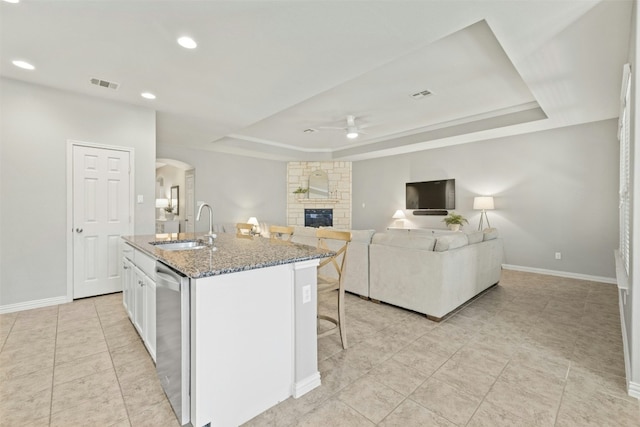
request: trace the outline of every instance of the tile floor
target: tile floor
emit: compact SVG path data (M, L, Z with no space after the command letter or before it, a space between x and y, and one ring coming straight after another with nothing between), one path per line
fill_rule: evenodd
M319 340L319 364L323 385L297 400L290 398L248 422L246 426L492 426L640 426L640 403L624 392L624 368L616 286L505 270L501 282L438 324L412 312L347 296L349 350L342 350L337 334ZM122 308L120 293L52 307L0 315L0 425L105 426L178 426L155 375L153 363ZM333 301L321 300L321 311L333 309Z

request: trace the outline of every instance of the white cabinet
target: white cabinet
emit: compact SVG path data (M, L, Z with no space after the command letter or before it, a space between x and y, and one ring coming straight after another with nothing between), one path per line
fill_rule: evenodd
M156 326L156 305L155 296L156 292L155 275L155 260L147 255L127 244L123 244L123 304L130 319L155 362Z
M125 256L123 256L123 304L130 318L134 317L133 316L134 296L134 268L133 264L130 259Z

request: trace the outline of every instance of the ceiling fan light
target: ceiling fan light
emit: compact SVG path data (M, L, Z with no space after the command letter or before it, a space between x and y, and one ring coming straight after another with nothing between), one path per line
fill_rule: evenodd
M346 135L348 139L354 139L358 137L359 135L357 129L357 128L348 127Z

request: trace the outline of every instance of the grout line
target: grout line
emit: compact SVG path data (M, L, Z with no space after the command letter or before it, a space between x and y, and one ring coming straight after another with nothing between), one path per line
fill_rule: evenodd
M51 390L50 397L49 410L48 425L50 425L52 420L53 402L54 386L56 371L56 360L57 348L58 332L60 311L58 305L58 312L56 318L56 327L54 343L54 348L52 372L51 383Z
M112 350L109 346L106 337L100 314L96 306L96 312L103 336L107 348L107 352L111 361L111 363L121 396L125 411L127 415L127 421L131 426L131 417L122 388L119 377L112 355ZM95 299L94 301L94 308L95 306Z

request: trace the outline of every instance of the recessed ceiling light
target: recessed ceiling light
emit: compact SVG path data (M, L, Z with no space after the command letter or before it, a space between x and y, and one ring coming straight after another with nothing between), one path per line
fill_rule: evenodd
M33 65L25 61L19 60L15 60L11 62L14 63L12 64L20 68L28 70L34 70L35 68Z
M14 4L19 3L20 0L3 0L8 3L12 3Z
M197 47L197 43L191 38L186 36L184 36L177 39L178 44L187 49L193 49Z
M156 96L153 94L148 92L144 92L140 95L144 98L152 100L152 99L156 99Z

